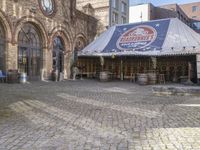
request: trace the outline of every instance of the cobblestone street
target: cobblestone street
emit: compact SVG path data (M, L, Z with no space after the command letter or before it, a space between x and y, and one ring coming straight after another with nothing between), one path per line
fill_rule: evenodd
M28 84L0 84L0 150L8 150L12 149L21 150L110 150L163 150L167 149L172 150L200 150L200 98L191 96L153 96L151 86L141 86L128 82L111 82L103 83L92 80L78 80L76 81L52 82L35 82Z

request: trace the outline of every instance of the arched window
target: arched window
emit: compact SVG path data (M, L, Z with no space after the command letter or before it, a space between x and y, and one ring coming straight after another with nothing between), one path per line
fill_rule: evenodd
M21 30L19 34L19 45L22 46L30 47L41 48L41 41L37 32L36 28L31 24L26 24Z
M0 22L0 70L5 70L5 32L3 27Z
M84 38L80 37L79 36L76 40L76 46L75 46L78 51L82 50L85 46L86 44Z
M53 53L52 51L53 57L53 69L59 71L59 72L63 72L64 68L64 50L65 48L64 43L61 37L58 36L54 38L53 43Z
M18 40L18 46L19 44L18 51L18 63L19 71L27 73L27 75L31 78L37 77L37 79L40 75L40 71L42 60L42 49L41 51L42 44L41 39L38 33L38 30L32 24L28 23L22 27L22 28L19 33Z

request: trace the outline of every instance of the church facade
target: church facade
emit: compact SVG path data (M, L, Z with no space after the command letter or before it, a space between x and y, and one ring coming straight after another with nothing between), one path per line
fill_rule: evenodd
M65 79L69 78L71 67L73 63L75 51L82 49L87 44L93 40L96 34L96 30L97 20L91 16L89 16L77 10L76 9L76 0L1 0L0 3L0 70L4 71L13 70L17 70L21 73L26 73L30 79L44 79L50 78L53 70L56 70L59 74L61 73Z

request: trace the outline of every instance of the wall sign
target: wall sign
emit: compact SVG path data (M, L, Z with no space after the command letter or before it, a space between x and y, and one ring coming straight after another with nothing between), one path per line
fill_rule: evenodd
M145 25L142 25L131 28L120 36L117 42L117 47L122 50L131 49L129 48L136 49L140 49L145 47L149 45L153 42L154 42L157 36L157 32L153 27Z
M103 53L117 53L122 52L126 53L135 52L145 52L158 51L162 51L162 46L165 40L169 25L170 21L170 19L166 19L164 20L152 21L148 22L131 24L128 24L116 26L115 30L109 42L106 46L102 52Z

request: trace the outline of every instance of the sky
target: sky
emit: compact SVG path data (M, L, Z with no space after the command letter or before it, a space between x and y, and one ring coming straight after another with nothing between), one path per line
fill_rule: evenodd
M200 0L130 0L130 5L133 5L135 3L151 3L155 6L157 6L162 5L175 3L182 4L196 2L200 2Z

